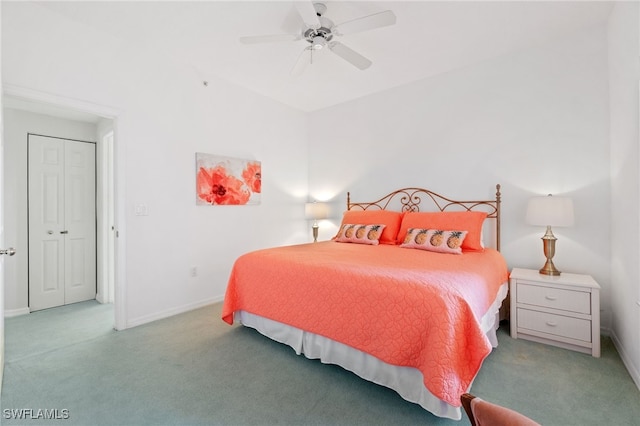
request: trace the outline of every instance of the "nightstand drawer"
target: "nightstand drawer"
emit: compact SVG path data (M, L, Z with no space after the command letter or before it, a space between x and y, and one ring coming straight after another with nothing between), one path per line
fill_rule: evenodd
M540 306L567 311L587 314L591 314L591 294L587 292L582 292L522 283L518 282L517 287L517 302L531 305Z
M518 329L526 329L563 337L589 342L592 340L592 326L590 320L581 319L526 309L517 308L517 323Z

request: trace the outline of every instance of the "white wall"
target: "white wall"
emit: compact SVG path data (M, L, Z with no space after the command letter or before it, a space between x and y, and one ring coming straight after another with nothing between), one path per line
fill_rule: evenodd
M640 203L639 142L640 138L639 125L639 92L638 79L640 78L639 7L637 2L616 3L609 20L608 32L609 62L611 165L611 180L612 184L611 203L612 229L611 236L612 254L611 258L612 270L612 336L620 354L636 383L640 388Z
M96 124L71 121L9 108L4 108L5 166L4 173L5 183L5 240L8 245L16 248L18 254L9 262L5 262L5 314L9 316L28 313L28 244L27 175L27 134L32 133L49 136L88 141L96 141Z
M545 230L526 225L524 220L527 201L532 195L559 194L574 198L576 220L574 227L553 229L558 238L555 265L562 271L592 274L602 287L603 328L609 327L611 287L610 280L610 181L609 170L607 49L606 28L598 27L543 45L313 113L310 145L317 152L310 160L310 193L338 195L339 203L343 203L346 191L350 191L354 200L372 200L400 187L421 186L450 197L460 199L494 198L496 182L502 184L502 250L510 267L540 268L544 262L541 238ZM323 228L325 238L336 229Z
M132 326L222 299L231 265L237 256L251 249L309 241L307 225L302 219L304 202L307 198L307 172L306 119L305 114L210 76L207 88L191 69L138 51L104 34L94 32L32 3L3 2L3 83L106 106L120 112L115 120L118 201L120 236L119 247L126 260L124 267L126 326ZM195 151L263 161L262 203L257 206L236 206L196 207L195 202ZM134 216L135 204L147 204L149 216ZM190 266L198 267L198 277L189 277Z

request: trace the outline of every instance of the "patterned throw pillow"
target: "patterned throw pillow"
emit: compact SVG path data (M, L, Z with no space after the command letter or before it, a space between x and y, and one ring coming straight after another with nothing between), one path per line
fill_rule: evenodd
M401 247L421 249L431 251L443 253L462 254L462 244L467 234L467 231L453 231L432 229L414 228L410 228L407 233Z
M380 237L385 226L382 224L372 224L368 225L362 224L347 224L342 225L334 240L338 242L346 242L363 244L378 245Z
M398 235L398 243L401 244L409 228L435 229L442 230L465 230L468 232L462 246L463 251L483 251L482 234L483 222L487 216L487 212L477 211L452 211L450 212L409 212L404 215Z

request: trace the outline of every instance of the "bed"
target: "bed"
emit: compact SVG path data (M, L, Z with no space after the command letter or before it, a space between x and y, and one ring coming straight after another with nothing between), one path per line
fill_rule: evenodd
M404 399L418 404L437 416L461 420L460 396L469 390L484 360L497 344L496 332L501 318L501 306L508 293L508 272L506 263L500 252L500 188L497 184L495 200L455 201L423 188L403 188L372 202L352 202L350 193L338 235L329 241L264 249L242 255L235 262L231 272L223 306L222 319L231 325L236 321L294 349L297 354L341 366L367 380L393 389Z

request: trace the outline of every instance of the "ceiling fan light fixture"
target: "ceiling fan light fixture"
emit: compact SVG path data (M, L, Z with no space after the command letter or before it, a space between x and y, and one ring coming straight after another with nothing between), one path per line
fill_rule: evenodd
M299 75L304 64L313 63L313 51L319 51L325 48L362 71L368 68L373 64L370 60L335 39L335 36L339 36L361 32L396 24L396 16L391 10L387 10L347 21L337 25L325 16L327 8L326 4L315 2L311 0L296 0L295 5L302 22L302 26L299 33L293 34L282 34L240 37L240 41L245 44L263 43L289 40L293 41L304 40L308 44L299 56L291 74Z
M314 50L319 50L323 48L326 44L326 41L324 37L318 35L313 38L311 45Z

